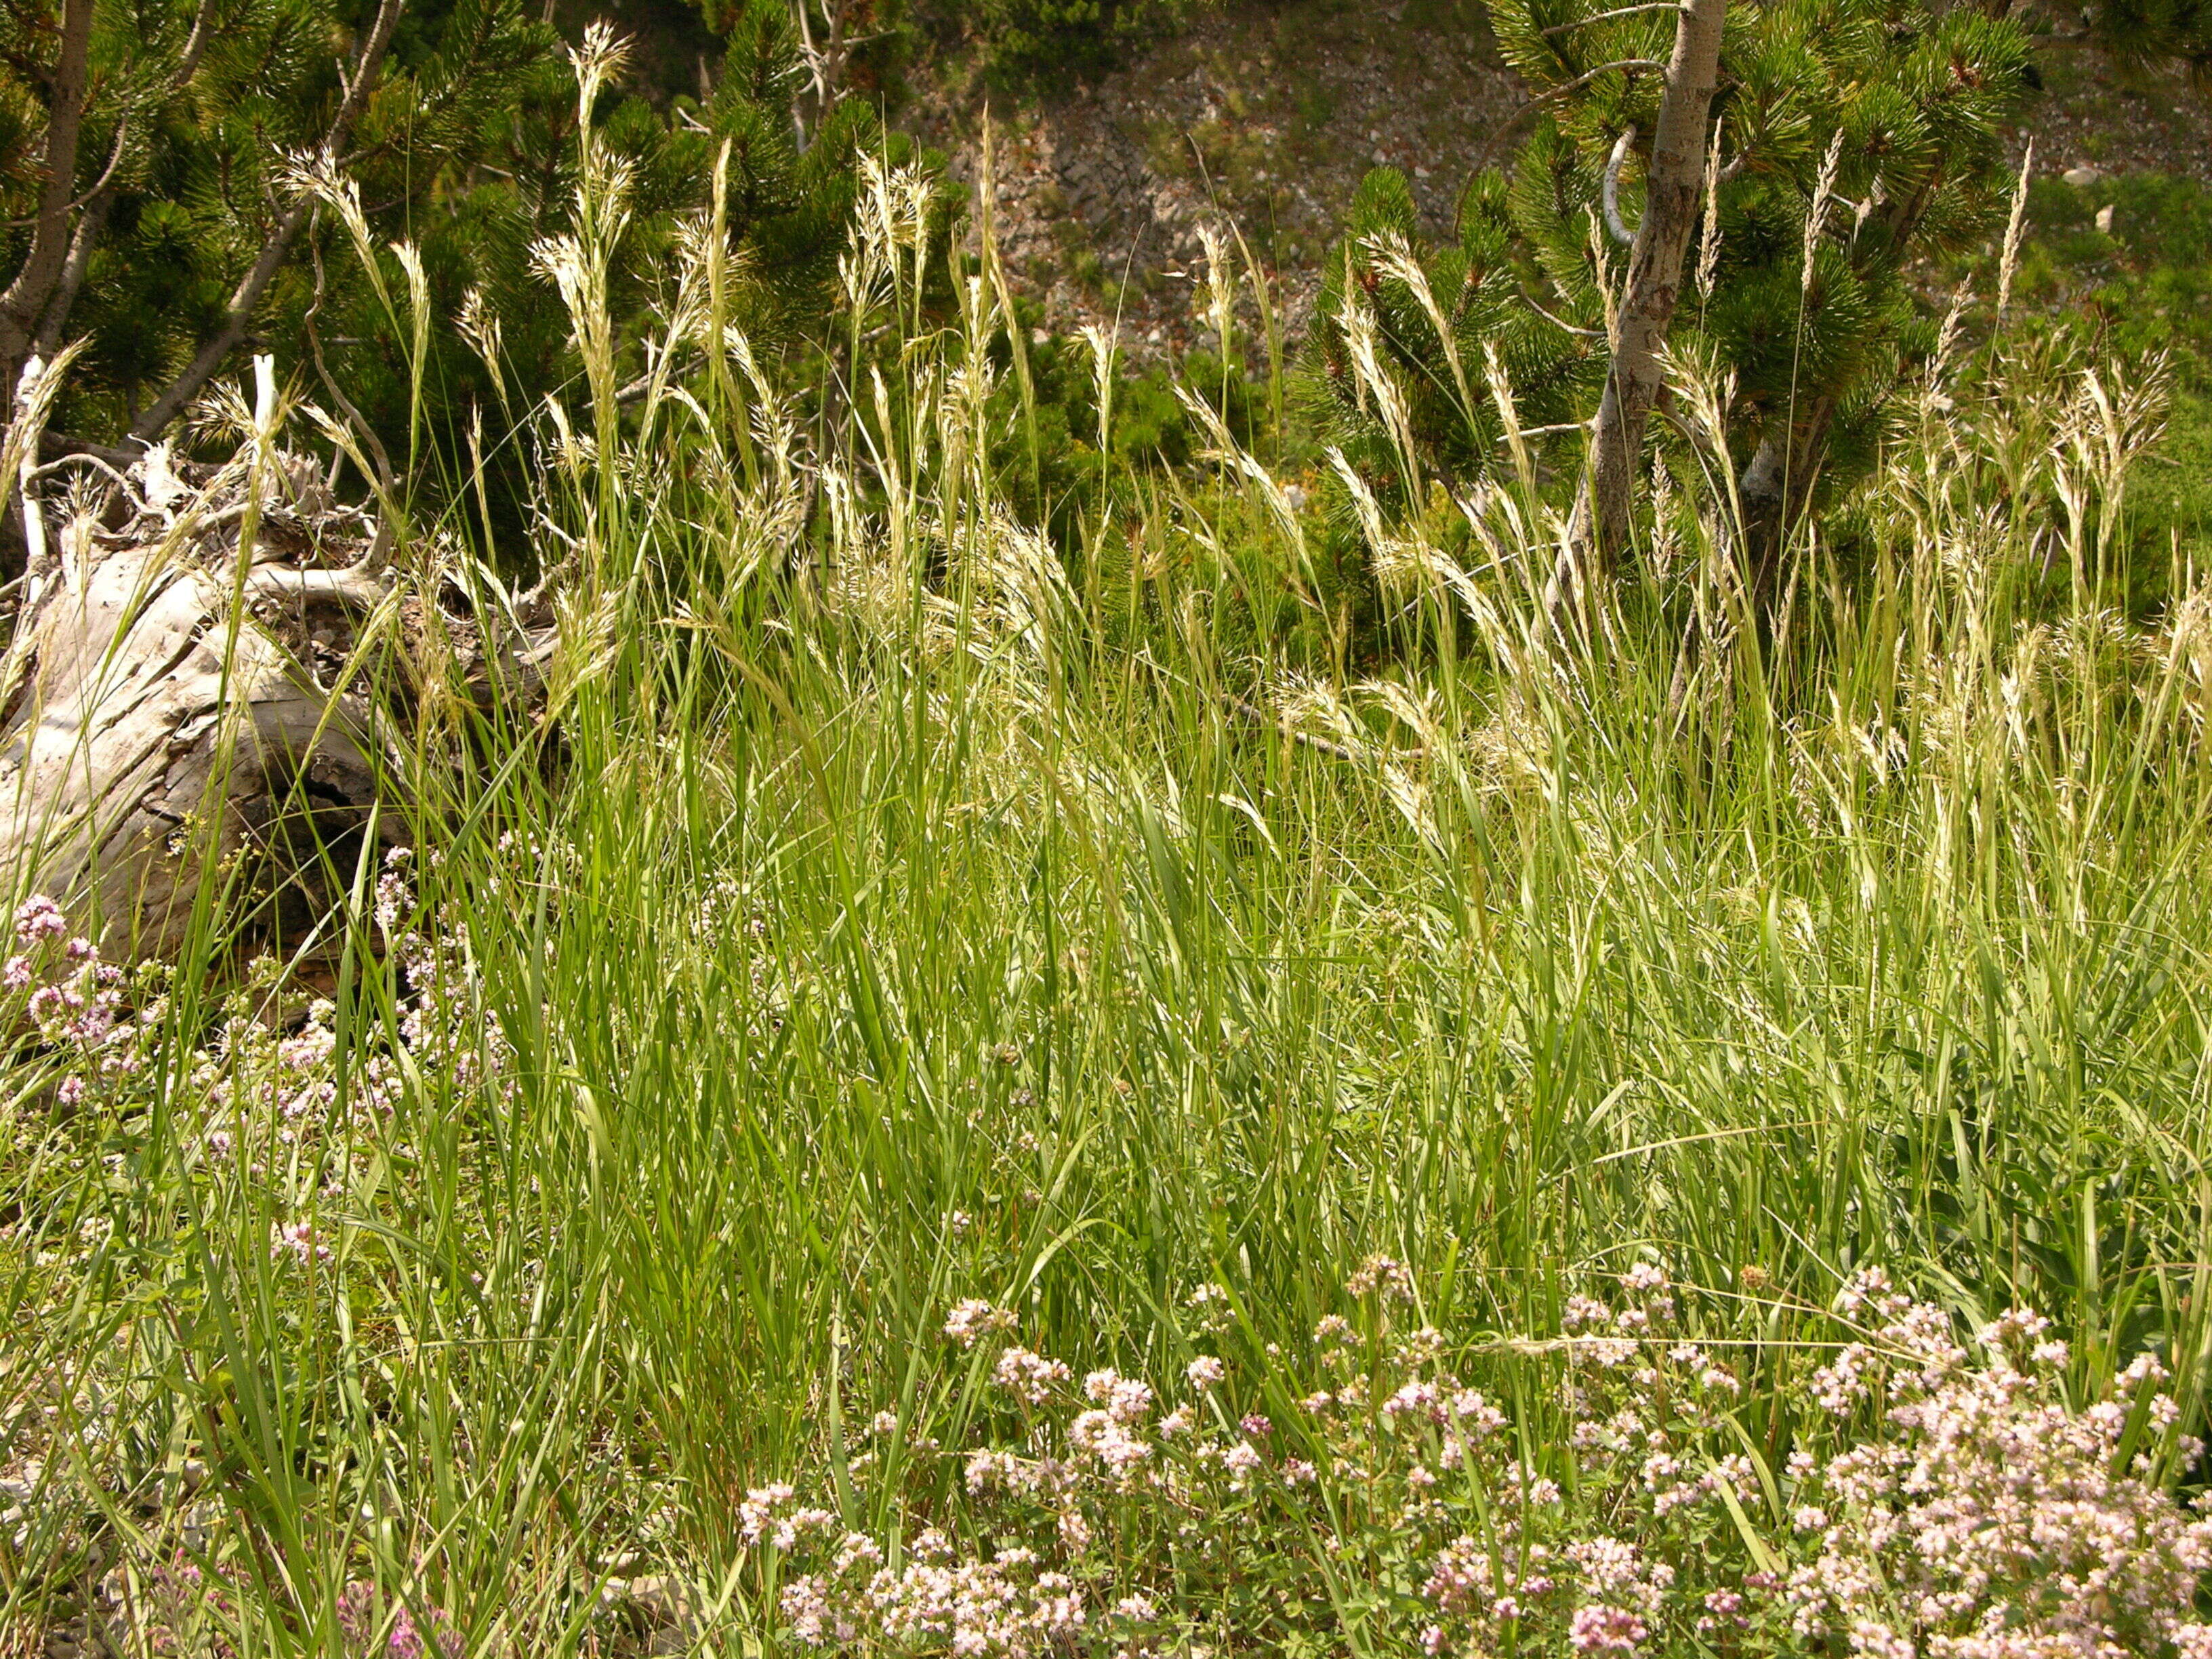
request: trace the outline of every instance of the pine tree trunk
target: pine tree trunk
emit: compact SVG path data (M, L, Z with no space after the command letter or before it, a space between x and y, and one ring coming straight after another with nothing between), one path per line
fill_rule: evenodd
M1610 370L1595 428L1591 469L1577 540L1594 543L1600 560L1613 560L1626 544L1644 427L1663 385L1660 360L1677 303L1688 239L1698 216L1707 152L1709 113L1717 80L1719 53L1729 0L1683 0L1646 178L1645 206L1633 238L1627 282L1620 309Z
M93 0L67 0L63 11L58 59L46 80L49 96L41 191L30 245L20 269L0 297L0 375L10 393L35 338L39 323L63 274L71 240L78 147L90 82L89 56L94 12Z

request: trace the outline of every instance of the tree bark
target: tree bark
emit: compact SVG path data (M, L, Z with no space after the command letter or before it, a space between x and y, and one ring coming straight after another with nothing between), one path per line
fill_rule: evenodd
M0 750L0 870L21 889L63 895L85 908L104 949L124 959L173 956L186 937L201 882L241 883L259 897L240 942L251 951L301 938L349 882L380 794L368 702L318 678L318 640L350 642L362 599L302 593L288 605L282 578L339 574L295 568L272 550L319 540L276 523L240 595L236 518L216 512L200 533L177 533L150 512L112 535L85 519L58 527L44 567L27 573L30 589L9 654L10 708Z
M59 347L114 199L118 170L131 131L127 116L118 125L113 152L103 177L78 204L78 217L51 296L46 302L35 343L40 355L50 356ZM167 83L168 96L182 94L192 82L205 50L215 20L215 0L201 0L193 25Z
M77 155L89 84L89 50L94 19L94 0L64 0L59 47L52 84L43 167L45 173L30 247L21 268L0 299L0 370L10 392L33 347L38 325L63 275L71 244Z
M1615 558L1626 544L1644 426L1664 384L1660 360L1676 307L1687 243L1699 210L1707 155L1709 115L1715 90L1728 0L1683 0L1646 176L1645 206L1634 235L1608 376L1595 428L1590 474L1578 518L1577 543L1592 544L1601 562Z
M1737 493L1743 526L1745 579L1762 607L1772 600L1781 587L1782 556L1790 533L1809 502L1835 410L1832 399L1819 399L1791 418L1787 412L1776 416L1739 477Z
M827 42L816 42L809 9L813 0L796 0L795 10L800 35L800 57L807 72L807 82L794 96L792 107L797 148L803 154L809 149L843 94L848 72L859 47L875 36L857 37L852 33L857 15L862 14L861 0L822 0L830 27Z

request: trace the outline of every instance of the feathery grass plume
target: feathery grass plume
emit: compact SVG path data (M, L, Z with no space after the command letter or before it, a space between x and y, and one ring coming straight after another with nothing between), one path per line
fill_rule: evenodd
M368 282L387 320L397 327L401 322L387 283L375 240L361 204L359 181L340 172L336 159L327 150L293 154L285 158L284 178L287 188L310 198L335 214L354 248L359 267Z
M553 430L552 455L556 465L573 479L580 478L590 460L588 450L578 441L562 399L556 396L548 396L542 404L543 412Z
M1362 726L1352 705L1330 678L1285 670L1277 677L1274 691L1269 700L1289 729L1311 732L1346 750L1362 755L1372 748L1370 736Z
M837 263L839 286L847 310L854 316L865 317L889 301L896 278L880 251L887 245L873 235L855 237L853 246L839 255Z
M392 244L392 252L403 270L408 299L408 361L410 387L410 474L415 470L423 406L422 388L428 362L431 311L428 281L418 249L412 242L403 240Z
M718 349L713 336L708 243L712 221L704 216L678 225L673 250L674 270L659 306L660 337L641 340L646 374L624 389L623 396L636 399L635 423L641 442L653 434L670 400L680 404L692 395L682 381L694 346L702 362ZM721 447L718 441L708 453L718 453Z
M1236 284L1234 271L1228 257L1227 242L1218 224L1209 218L1197 227L1206 264L1206 318L1214 335L1224 375L1228 374L1234 348Z
M707 294L706 345L708 355L710 387L723 422L732 430L746 489L758 488L760 468L752 431L753 418L744 381L730 374L732 336L738 332L732 311L732 282L741 268L730 257L729 185L732 142L726 137L717 149L703 245ZM839 279L842 286L844 276L841 260Z
M252 445L258 428L255 406L241 381L218 376L194 402L188 414L188 425L194 435L213 444L240 450L232 463L242 469L248 464L243 452Z
M572 231L538 240L531 249L533 267L558 290L570 319L573 343L581 359L592 395L596 444L604 462L611 464L618 441L617 352L610 288L611 265L628 229L634 165L605 142L595 112L601 96L628 62L629 46L604 19L592 22L569 55L576 79L577 174L572 201Z
M1932 390L1940 386L1947 372L1955 361L1959 344L1962 337L1969 296L1963 289L1954 294L1939 327L1936 349L1931 356L1928 384Z
M1712 137L1705 170L1705 203L1695 279L1702 304L1709 307L1717 271L1722 235L1718 199L1723 141L1726 124L1725 118L1714 122Z
M1346 350L1364 403L1370 398L1394 447L1408 501L1420 500L1422 471L1405 396L1383 362L1378 348L1377 319L1358 283L1351 283L1345 291L1340 318Z
M1201 457L1233 472L1250 488L1291 556L1285 574L1300 602L1316 611L1323 609L1316 592L1316 572L1302 522L1285 490L1264 465L1237 442L1220 413L1209 400L1186 386L1176 385L1174 394L1188 416L1206 434L1207 446Z
M1603 320L1603 331L1608 353L1617 349L1619 342L1619 296L1613 280L1612 253L1601 218L1588 215L1584 241L1589 276L1601 300Z
M1229 225L1237 240L1245 276L1261 324L1262 339L1267 353L1272 428L1279 447L1285 420L1284 391L1285 351L1282 324L1273 290L1273 279L1255 258L1241 227L1233 219Z
M2068 505L2069 539L2078 561L2084 506L2092 492L2097 503L2095 550L2099 581L2110 566L2114 539L2124 520L2128 477L2140 455L2155 443L2162 431L2170 399L2170 376L2166 359L2153 359L2136 379L2128 380L2117 362L2101 371L2093 364L2082 372L2079 391L2059 425L2061 444L2073 463L2068 472L2094 479L2094 492L2086 490L2074 476L2060 494Z
M538 275L555 286L572 321L572 342L584 356L586 374L611 394L612 356L607 328L604 268L594 264L577 237L565 234L540 240L531 247L532 262Z
M1825 232L1826 213L1834 192L1834 187L1845 130L1838 125L1820 165L1806 215L1801 271L1801 289L1809 294L1813 281L1815 255Z
M481 285L472 284L465 293L456 319L456 331L485 367L503 411L513 418L505 366L505 350L502 325L496 310L488 302Z
M2008 308L2024 225L2026 207L2034 156L2034 141L2031 136L2025 148L2021 167L2013 197L1999 264L1996 317L2001 324Z
M1710 579L1723 569L1733 590L1737 586L1736 551L1741 545L1741 505L1737 496L1737 473L1728 447L1729 421L1739 392L1735 371L1723 368L1711 343L1678 337L1662 349L1662 366L1683 429L1691 439L1705 489L1683 499L1674 498L1671 478L1666 486L1671 510L1696 526L1698 540L1708 556L1702 563L1697 600L1704 607ZM1654 481L1666 473L1662 461L1654 457Z
M1379 588L1387 594L1400 595L1417 591L1427 572L1409 542L1391 533L1375 492L1339 448L1332 444L1324 451L1325 459L1344 487L1369 550L1371 570Z
M1079 331L1090 355L1094 396L1097 412L1096 439L1102 465L1101 488L1103 491L1111 456L1112 397L1116 383L1115 363L1116 350L1114 337L1095 323L1085 322Z
M1464 369L1458 339L1435 295L1427 274L1402 235L1392 231L1370 238L1365 245L1383 275L1405 284L1435 331L1457 392L1464 417L1473 422L1476 406Z
M1654 580L1664 584L1681 555L1683 544L1681 531L1682 501L1674 483L1673 471L1663 455L1654 453L1649 470L1649 498L1650 504L1650 542L1646 556Z
M1516 474L1525 494L1534 500L1537 489L1534 459L1522 430L1509 372L1495 340L1484 341L1484 367L1486 385L1493 407L1501 423L1504 438L1510 453Z
M2201 584L2191 589L2172 610L2165 653L2167 684L2174 689L2175 706L2180 708L2191 732L2195 753L2202 756L2208 730L2212 730L2212 588Z
M588 235L594 228L592 222L607 198L611 168L619 161L592 133L592 119L601 95L619 76L629 57L629 43L607 19L595 19L587 25L578 45L568 52L576 84L575 108L579 125L580 181L572 204Z

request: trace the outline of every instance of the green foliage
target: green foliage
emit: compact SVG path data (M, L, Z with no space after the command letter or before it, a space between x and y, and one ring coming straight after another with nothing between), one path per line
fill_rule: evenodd
M345 1623L459 1632L467 1650L575 1655L657 1640L773 1652L782 1583L742 1537L747 1490L811 1467L835 1525L916 1549L915 1520L959 1513L967 1456L1027 1427L944 1327L964 1297L1015 1311L1023 1343L1069 1364L1164 1379L1218 1352L1222 1432L1250 1411L1297 1436L1316 1328L1374 1254L1402 1262L1397 1330L1503 1410L1498 1500L1548 1466L1582 1528L1656 1505L1644 1454L1763 1465L1674 1533L1685 1577L1826 1547L1793 1523L1794 1450L1840 1432L1805 1384L1834 1354L1836 1291L1876 1264L1965 1327L2036 1304L2069 1345L2027 1404L2096 1401L2146 1344L2174 1371L2175 1421L2126 1416L2127 1446L2094 1466L2169 1479L2203 1419L2211 852L2202 600L2146 625L2094 586L2050 607L2033 573L2073 562L2129 483L2130 444L2080 479L2081 526L2051 507L2082 378L1958 360L1864 495L1864 561L1808 640L1732 629L1711 531L1726 481L1689 475L1660 520L1672 574L1607 594L1586 633L1565 627L1542 589L1559 544L1510 492L1389 526L1429 579L1392 593L1410 634L1465 647L1286 675L1278 610L1324 616L1310 515L1273 512L1265 465L1127 494L1085 565L1055 561L1010 498L1028 411L1001 394L1028 327L982 285L948 311L912 281L950 264L928 210L864 233L848 401L823 406L811 361L762 355L750 428L730 420L719 363L673 316L650 339L680 392L595 412L568 398L573 445L547 443L532 563L579 553L549 718L476 724L481 769L427 730L388 732L415 858L357 874L335 985L290 987L275 962L233 994L227 908L173 975L134 982L109 1034L6 1024L0 1108L0 1435L14 1481L0 1613L20 1626L89 1609L125 1650L377 1652ZM1161 1554L1091 1557L1086 1571L1183 1570L1234 1635L1409 1612L1447 1539L1411 1501L1415 1435L1352 1410L1321 1434L1348 1485L1268 1549L1257 1492L1215 1464L1231 1546L1096 1497L1089 1514ZM1587 1487L1569 1454L1594 1392L1563 1387L1568 1295L1663 1260L1685 1320L1595 1389L1667 1387ZM647 353L586 294L568 319L595 379ZM1680 1420L1703 1374L1674 1335L1705 1342L1743 1390L1693 1431ZM1038 404L1078 412L1080 366L1037 350ZM106 989L56 935L38 967ZM402 550L483 584L449 538ZM659 281L696 281L700 245L679 241ZM1374 1322L1343 1372L1383 1376ZM1883 1576L1927 1570L1892 1535Z
M1731 12L1713 118L1720 136L1717 216L1695 234L1673 337L1678 352L1707 362L1731 387L1720 440L1740 470L1762 443L1784 446L1798 481L1844 488L1867 474L1900 382L1934 337L1906 273L1916 260L1966 247L2000 221L2008 189L2002 133L2033 88L2030 37L2020 25L1973 10L1877 0L1796 0ZM1326 423L1370 488L1395 500L1425 471L1456 480L1504 471L1510 460L1483 378L1486 352L1494 352L1530 426L1568 428L1541 445L1556 490L1572 489L1583 440L1571 428L1595 413L1605 367L1606 291L1620 292L1662 82L1655 66L1672 48L1673 18L1565 0L1510 0L1493 14L1500 51L1534 88L1551 93L1505 179L1492 171L1472 180L1460 209L1458 247L1422 246L1404 183L1386 172L1370 177L1332 266L1315 349ZM1354 361L1364 310L1403 392L1413 454L1375 417L1375 393ZM1403 242L1432 290L1443 327L1392 266L1391 245ZM1625 142L1616 226L1602 207L1610 158Z
M379 82L343 148L366 234L419 263L386 251L365 269L339 214L318 207L254 307L248 338L276 354L331 409L348 403L423 510L465 488L483 454L494 536L514 543L532 487L512 418L572 381L579 365L568 318L539 254L574 228L570 204L584 130L568 54L523 0L420 0L403 10ZM342 93L335 65L370 23L370 0L209 0L204 52L187 65L185 44L196 15L184 0L97 10L93 95L79 168L94 252L66 331L87 343L56 423L100 439L119 434L219 330L234 289L282 216L297 211L300 165L326 132ZM915 152L878 118L911 37L896 0L861 0L842 9L842 53L826 107L811 106L803 36L787 0L735 0L707 10L726 40L721 65L702 95L602 98L588 117L590 138L619 174L620 253L609 268L609 307L628 325L673 302L663 274L705 213L725 150L729 317L764 356L818 351L867 155L896 167ZM33 7L0 15L0 198L17 227L0 234L0 255L22 261L46 120L34 71L52 58L51 15ZM817 44L831 40L830 15L816 12ZM627 383L643 368L634 356L617 368Z
M2166 575L2174 546L2201 567L2212 552L2212 193L2191 179L2138 173L2077 186L2048 175L2033 181L2013 296L2035 325L2088 358L2128 364L2163 364L2171 381L2172 404L2156 463L2140 473L2130 493L2128 534L2142 606L2163 598ZM1955 280L1987 288L1995 260L1986 255L1954 264Z
M1605 370L1602 341L1540 315L1526 301L1530 289L1548 287L1569 297L1553 301L1571 315L1599 308L1586 258L1553 236L1559 220L1538 204L1553 185L1561 151L1548 125L1525 149L1511 186L1495 168L1472 179L1461 201L1459 245L1434 249L1422 245L1407 182L1394 169L1376 169L1364 179L1348 216L1345 240L1328 262L1319 307L1308 398L1323 431L1378 497L1403 508L1420 486L1419 473L1405 467L1387 423L1374 417L1377 391L1362 354L1387 372L1406 408L1407 422L1421 468L1452 479L1481 475L1505 460L1503 424L1486 377L1492 356L1504 372L1525 426L1567 421L1592 400ZM1371 318L1371 347L1362 338Z
M924 0L924 13L934 32L947 40L968 42L979 48L987 73L1001 82L1020 86L1043 86L1110 66L1125 45L1177 25L1200 0Z
M2124 67L2147 70L2179 61L2201 87L2212 82L2212 9L2198 0L2097 0L2063 9L2072 13L2073 33L2089 38Z
M78 168L84 191L91 193L112 157L112 185L94 210L97 240L67 331L89 341L64 407L63 423L96 434L119 428L184 367L218 326L232 290L295 196L287 169L321 142L340 96L340 57L367 27L374 7L352 0L222 0L209 8L204 52L187 84L176 84L195 6L165 0L96 9L94 89ZM552 38L518 0L436 0L404 14L381 79L352 136L352 166L382 225L412 228L436 222L450 185L489 161L514 109L542 86ZM0 147L10 229L0 253L11 270L21 264L44 123L24 76L52 55L44 9L14 9L0 16L0 58L15 78L0 95L18 114ZM311 299L311 283L298 265L270 297L264 335L295 363L306 358L297 325Z

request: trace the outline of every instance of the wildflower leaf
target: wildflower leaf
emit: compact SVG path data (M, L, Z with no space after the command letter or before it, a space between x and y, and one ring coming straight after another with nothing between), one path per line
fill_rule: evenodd
M1763 1571L1779 1577L1784 1570L1782 1564L1756 1532L1733 1488L1723 1480L1717 1484L1717 1488L1747 1547Z
M1778 1519L1785 1515L1780 1495L1769 1463L1735 1413L1723 1413L1723 1419L1735 1434L1759 1478L1771 1515Z

